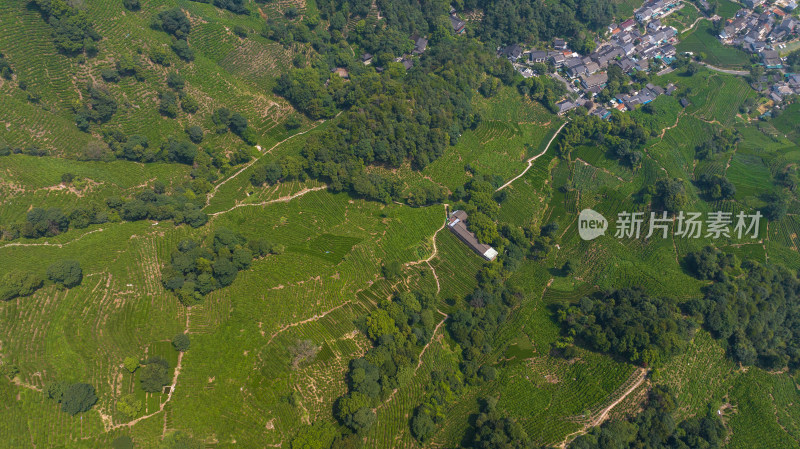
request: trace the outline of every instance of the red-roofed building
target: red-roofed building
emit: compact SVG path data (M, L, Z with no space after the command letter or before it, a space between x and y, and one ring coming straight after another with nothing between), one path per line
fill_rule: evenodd
M634 19L629 19L620 24L619 28L624 31L629 31L634 28L635 23Z

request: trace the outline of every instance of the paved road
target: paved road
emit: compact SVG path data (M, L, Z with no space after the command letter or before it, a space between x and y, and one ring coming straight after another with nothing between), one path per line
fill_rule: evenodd
M740 70L724 69L709 64L704 62L699 62L704 66L714 71L718 71L719 72L728 74L741 76L745 76L749 75L750 71Z

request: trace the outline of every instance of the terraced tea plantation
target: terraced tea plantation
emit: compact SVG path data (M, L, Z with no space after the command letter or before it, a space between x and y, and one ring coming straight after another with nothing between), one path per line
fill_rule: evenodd
M703 423L705 448L800 448L800 333L800 291L799 108L795 102L773 116L763 113L773 105L744 77L685 65L639 81L675 86L675 92L606 120L587 114L588 106L557 116L553 79L543 72L527 82L495 48L514 33L484 17L497 3L458 4L452 21L445 3L261 0L7 0L0 3L0 418L0 448L494 448L675 447ZM694 28L681 35L680 51L704 52L709 64L738 69L751 63L740 50L720 44L697 8L688 4L668 22ZM650 216L728 212L730 233L681 236L674 218L667 233L647 233ZM601 213L609 227L596 239L581 238L583 210ZM616 21L640 6L638 2L601 2ZM471 239L447 226L451 212L464 210ZM640 234L624 233L619 227L630 212L645 217ZM761 216L757 230L735 228L739 214ZM543 29L528 37L544 48L560 35ZM571 45L584 33L604 33L606 25L577 30ZM738 5L722 1L717 8L729 18ZM450 32L460 16L468 20L464 34ZM642 434L655 422L662 424L648 443ZM427 36L427 49L410 40L412 32ZM483 243L499 251L488 261Z

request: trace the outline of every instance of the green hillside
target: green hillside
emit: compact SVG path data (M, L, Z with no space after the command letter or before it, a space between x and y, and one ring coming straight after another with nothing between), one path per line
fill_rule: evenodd
M777 110L741 76L724 74L678 58L673 72L630 79L628 89L675 84L675 92L603 121L582 108L557 116L557 100L575 97L545 71L526 80L494 49L514 41L544 48L557 36L582 47L641 5L628 2L457 2L452 5L467 22L464 34L452 33L448 2L108 0L9 0L0 4L0 55L9 65L0 75L0 290L0 448L350 448L800 447L797 370L800 359L800 284L797 104ZM728 212L733 217L729 235L692 238L658 232L619 238L614 234L626 213L658 214ZM708 63L728 67L751 66L733 47L723 47L702 25L687 35L679 48L707 53ZM500 254L488 262L447 228L448 212L468 212L469 231ZM608 219L606 234L590 241L580 238L579 213L590 208ZM763 215L757 235L738 238L733 228L738 213ZM412 32L429 37L426 51L412 54ZM396 57L414 61L408 70Z

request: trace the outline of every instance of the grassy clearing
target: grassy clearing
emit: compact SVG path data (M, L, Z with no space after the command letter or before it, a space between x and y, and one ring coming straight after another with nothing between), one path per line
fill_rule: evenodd
M726 46L719 42L718 38L714 33L710 22L706 21L702 21L690 32L681 36L680 42L677 46L678 51L682 52L689 51L696 54L703 53L706 55L706 62L719 67L732 68L740 68L749 62L749 56L740 50L730 46Z

